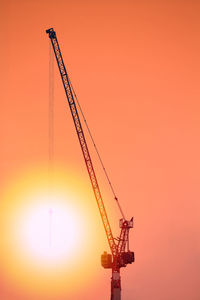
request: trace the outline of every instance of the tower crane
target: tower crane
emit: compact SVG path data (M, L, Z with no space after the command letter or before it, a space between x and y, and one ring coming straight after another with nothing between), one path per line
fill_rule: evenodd
M76 131L79 141L93 190L99 210L109 245L112 254L105 252L101 255L101 264L104 268L112 270L111 285L111 300L121 300L121 284L120 269L134 262L134 252L129 250L129 231L133 226L133 218L126 220L119 205L123 217L119 221L120 230L121 229L119 237L114 238L104 204L95 172L85 137L80 120L78 112L75 101L75 95L67 72L64 63L59 45L57 38L56 33L52 27L45 32L49 35L54 52L60 73L66 95L68 103L70 108ZM118 200L115 196L115 199L118 203Z

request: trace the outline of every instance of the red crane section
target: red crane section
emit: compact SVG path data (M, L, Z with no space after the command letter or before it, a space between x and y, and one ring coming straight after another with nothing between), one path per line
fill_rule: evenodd
M133 226L133 217L130 221L126 220L116 197L114 198L117 202L123 217L120 221L120 226L121 230L119 238L114 238L111 229L105 208L98 183L86 141L80 120L77 109L75 101L75 95L68 76L63 60L58 42L55 31L51 28L45 31L48 34L52 44L65 91L71 112L84 159L98 206L108 241L112 254L107 254L105 251L101 258L101 263L104 268L108 268L112 269L111 288L111 300L121 300L121 287L120 268L132 263L134 260L134 252L129 251L129 231Z

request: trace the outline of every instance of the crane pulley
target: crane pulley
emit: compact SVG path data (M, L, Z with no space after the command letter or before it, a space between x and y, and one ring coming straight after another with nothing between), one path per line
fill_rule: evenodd
M98 206L99 210L106 234L112 255L105 252L101 257L101 263L104 268L112 268L111 291L111 300L121 300L121 291L120 268L125 266L134 262L134 252L129 251L129 231L133 226L133 217L130 221L126 220L120 207L118 203L118 205L122 213L123 217L120 221L120 226L121 230L119 238L114 239L104 204L101 194L97 179L84 134L77 109L75 101L76 96L74 92L67 72L64 63L61 52L55 32L53 28L46 30L47 35L48 34L51 41L58 66L68 102L71 112L77 134L83 155L91 183ZM117 202L119 201L115 196Z

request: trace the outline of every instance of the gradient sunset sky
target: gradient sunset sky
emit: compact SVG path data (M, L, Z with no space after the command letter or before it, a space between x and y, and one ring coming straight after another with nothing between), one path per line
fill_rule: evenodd
M76 135L58 70L55 64L55 156L59 185L69 186L80 192L80 210L92 231L85 237L84 250L80 245L77 254L78 263L68 268L47 270L45 265L36 266L27 262L15 247L15 239L12 240L12 220L22 203L28 203L28 197L22 200L20 195L36 190L45 182L45 169L48 163L49 40L45 30L53 26L56 32L65 64L124 211L128 218L134 217L135 223L130 238L131 249L135 252L136 262L122 271L122 300L200 300L200 171L200 86L200 1L196 0L135 0L98 1L24 0L0 0L1 59L0 164L0 227L0 300L94 300L110 299L110 270L104 270L100 264L100 256L104 250L109 250ZM97 171L102 192L114 232L118 232L118 211L97 163ZM98 159L93 155L94 165Z

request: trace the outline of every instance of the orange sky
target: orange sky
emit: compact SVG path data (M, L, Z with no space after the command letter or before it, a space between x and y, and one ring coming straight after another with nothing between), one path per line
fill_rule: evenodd
M200 300L199 282L200 250L199 192L200 146L199 138L200 124L200 90L199 86L200 54L199 32L200 28L200 2L196 0L142 1L90 1L0 0L1 59L0 162L1 169L0 178L1 192L25 170L39 167L48 162L48 85L49 39L44 30L54 26L59 41L65 64L111 178L126 214L135 217L135 227L131 237L131 245L136 254L136 263L122 271L123 300L187 300ZM71 170L90 187L82 156L73 125L58 71L55 66L55 159L67 172ZM55 294L36 293L5 278L4 270L0 271L0 299L5 300L68 300L109 299L110 287L110 271L102 269L98 260L92 281L80 287L78 275L75 290L69 294L66 278L66 292ZM106 249L97 238L93 249L97 257ZM112 197L104 201L112 209ZM108 193L104 182L100 177L101 187ZM99 219L97 221L101 236L103 231ZM0 260L10 259L0 253ZM84 270L78 270L80 276L84 276ZM30 281L29 285L36 289L35 283Z

